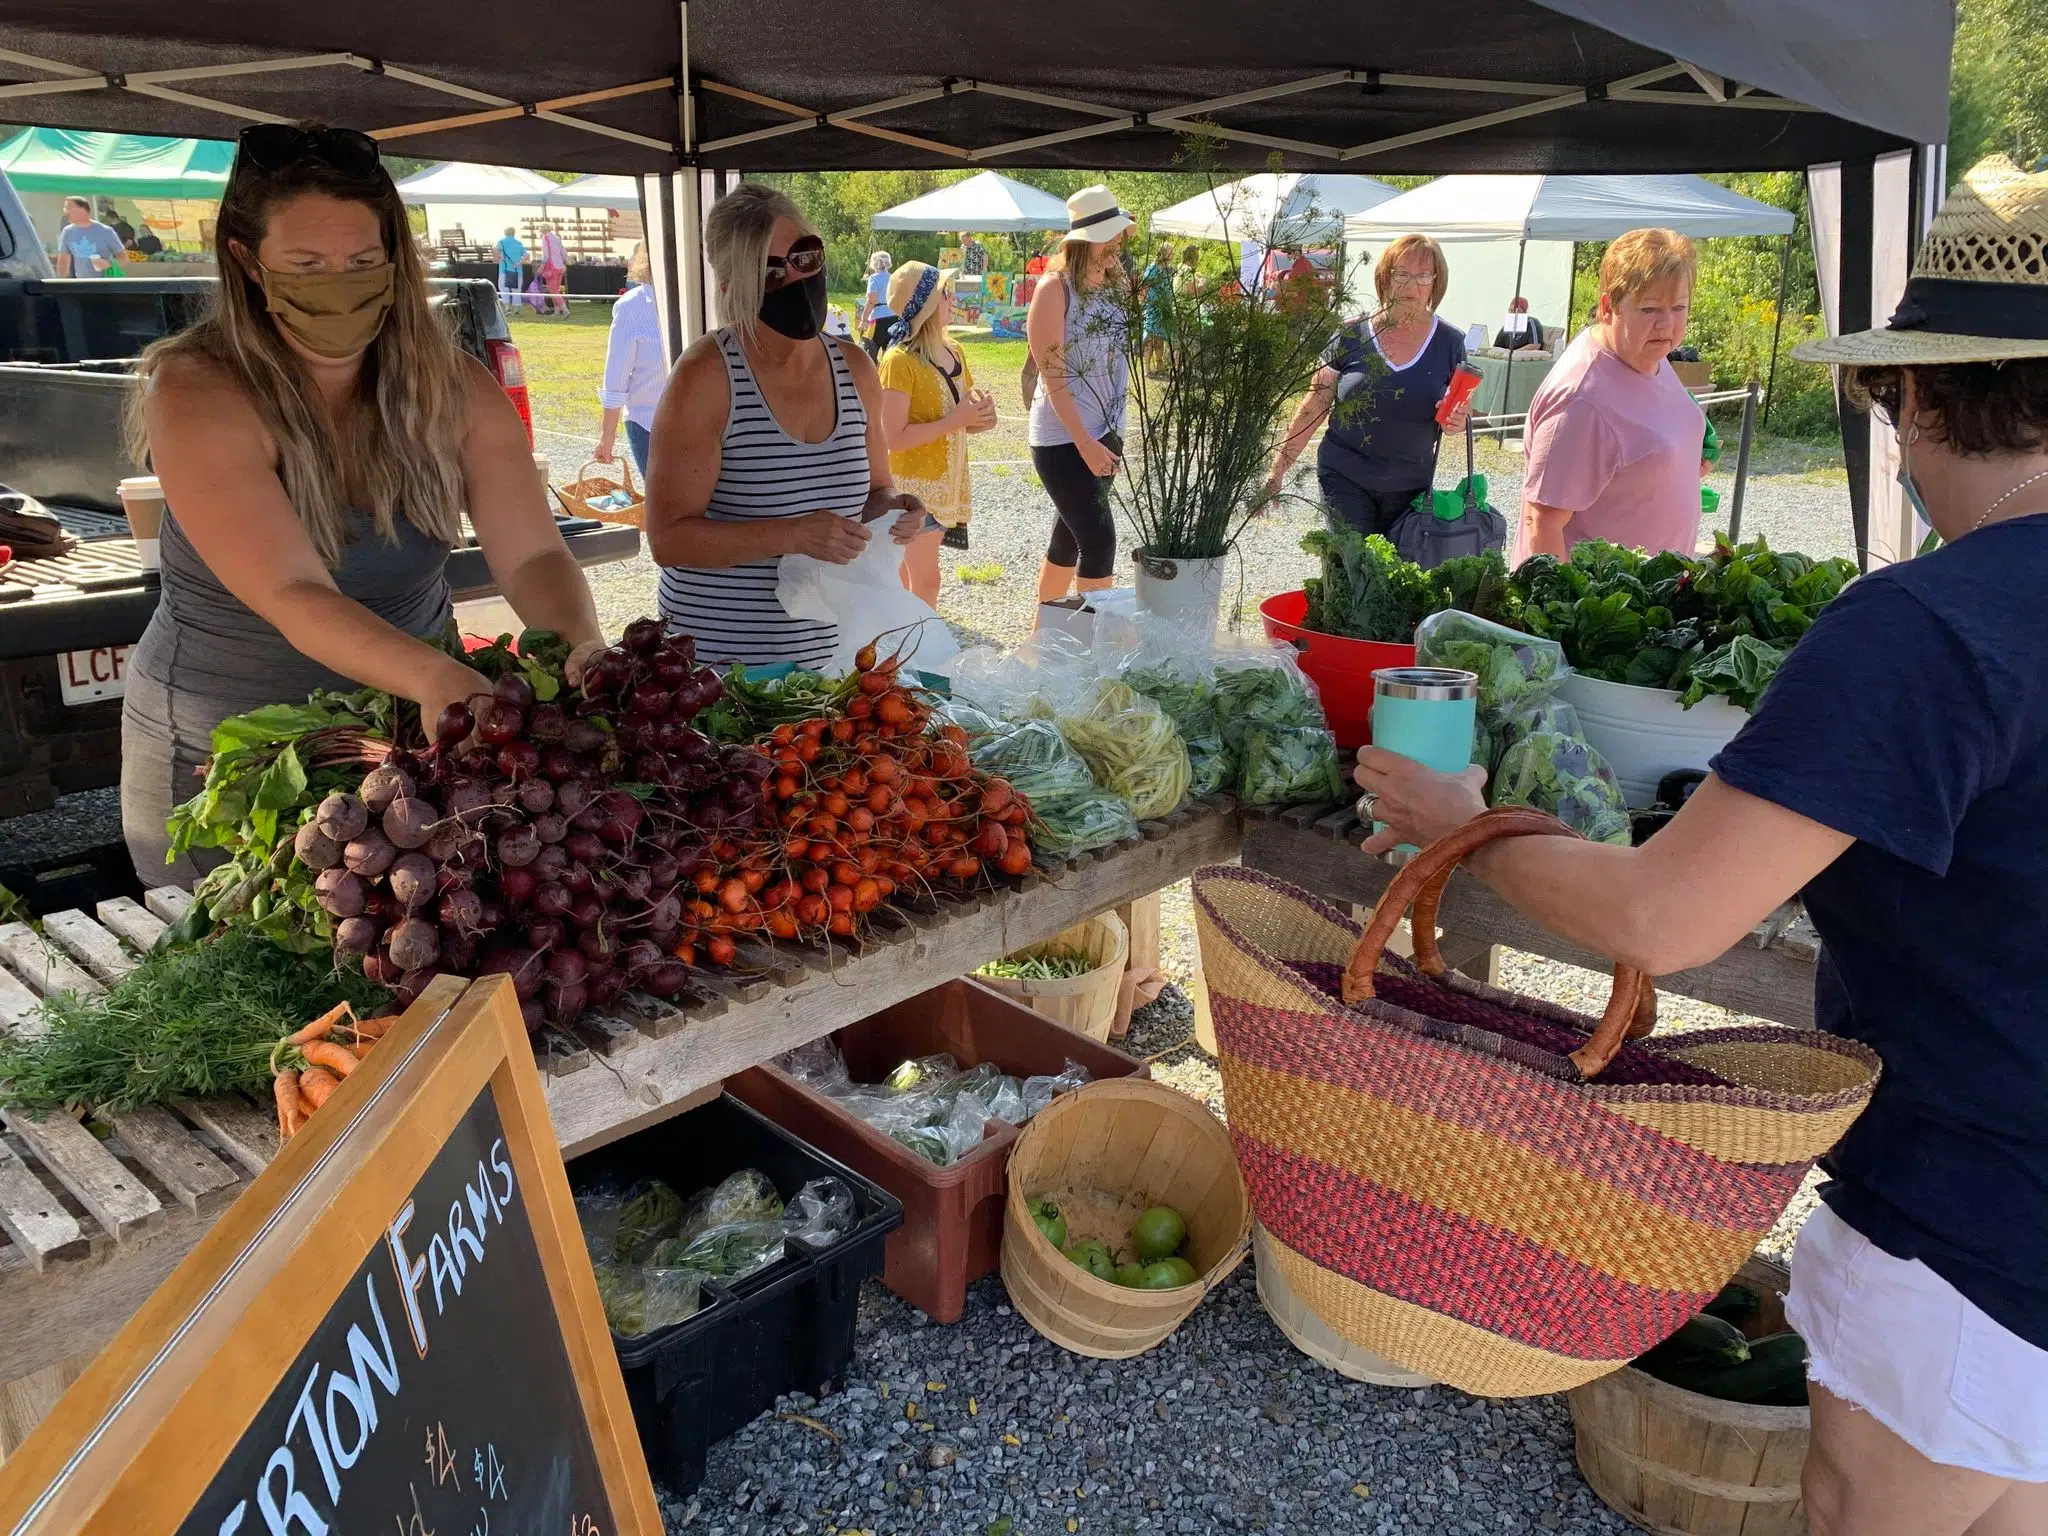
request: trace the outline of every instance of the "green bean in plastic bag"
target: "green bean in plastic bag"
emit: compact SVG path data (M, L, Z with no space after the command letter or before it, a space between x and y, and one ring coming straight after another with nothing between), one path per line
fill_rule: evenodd
M977 769L1004 778L1039 811L1041 802L1095 791L1095 781L1087 763L1077 754L1050 720L1028 720L1006 724L970 747L970 760Z
M1187 795L1192 774L1186 747L1165 712L1122 682L1103 678L1083 693L1077 708L1056 718L1061 733L1086 761L1098 785L1124 798L1137 820L1150 820L1170 813Z
M1034 821L1030 841L1035 853L1057 860L1138 835L1137 821L1129 804L1117 794L1092 788L1085 793L1060 797L1041 804L1033 803Z

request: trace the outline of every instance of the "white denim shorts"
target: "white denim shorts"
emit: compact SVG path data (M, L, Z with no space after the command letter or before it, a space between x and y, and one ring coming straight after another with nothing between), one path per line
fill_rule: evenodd
M1873 1417L1932 1461L2014 1480L2048 1483L2048 1354L2002 1327L1921 1262L1893 1258L1823 1206L1806 1222L1796 1245L1786 1312L1788 1322L1808 1343L1810 1380Z

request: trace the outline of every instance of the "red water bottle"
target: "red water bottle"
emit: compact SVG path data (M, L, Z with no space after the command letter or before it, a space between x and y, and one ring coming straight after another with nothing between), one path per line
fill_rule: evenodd
M1440 428L1448 430L1450 416L1461 405L1468 401L1485 375L1468 361L1460 363L1454 372L1446 393L1436 409L1435 419Z

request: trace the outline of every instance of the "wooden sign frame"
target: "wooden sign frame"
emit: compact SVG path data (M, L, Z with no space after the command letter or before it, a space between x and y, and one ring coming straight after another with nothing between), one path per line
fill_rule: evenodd
M111 1342L0 1473L0 1536L172 1536L188 1519L221 1470L441 1150L488 1088L536 1245L615 1527L587 1526L588 1536L662 1536L663 1526L514 992L503 976L474 983L439 977ZM353 1510L334 1529L384 1529ZM265 1525L252 1514L240 1531L256 1536Z

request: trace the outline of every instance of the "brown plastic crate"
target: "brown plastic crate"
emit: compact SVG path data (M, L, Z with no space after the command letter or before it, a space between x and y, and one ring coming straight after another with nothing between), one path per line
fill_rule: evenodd
M903 1203L904 1223L887 1241L883 1278L885 1285L941 1324L959 1320L968 1284L999 1269L1006 1167L1017 1129L995 1122L977 1149L946 1169L932 1164L775 1067L765 1064L726 1080L726 1090L805 1142L865 1175ZM979 983L964 978L952 981L838 1031L833 1037L856 1081L878 1082L905 1059L947 1051L965 1068L991 1062L1016 1077L1055 1074L1069 1058L1084 1065L1095 1079L1150 1075L1144 1063L1054 1023Z

